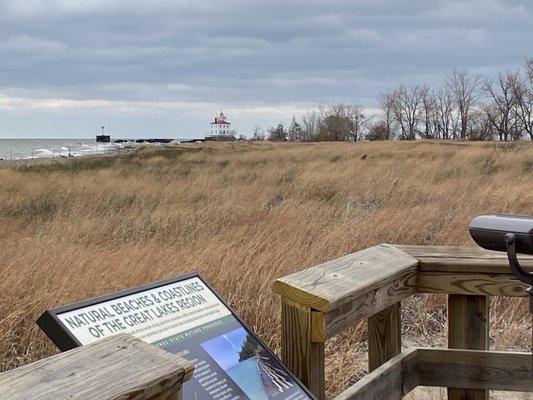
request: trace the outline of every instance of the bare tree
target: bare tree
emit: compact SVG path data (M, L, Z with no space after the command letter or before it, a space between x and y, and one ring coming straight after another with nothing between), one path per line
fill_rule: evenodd
M367 133L365 135L365 139L370 141L374 141L389 140L390 138L390 132L384 120L379 120L376 122L369 125Z
M525 76L518 76L513 85L513 94L516 100L517 112L517 116L520 121L521 128L528 134L531 140L533 140L533 59L527 59L525 66Z
M266 136L264 132L260 127L256 125L253 130L252 139L252 140L257 141L261 141L265 140Z
M452 93L454 101L458 109L460 121L460 125L459 138L464 139L467 137L468 125L468 120L473 107L479 99L479 90L481 83L480 76L470 76L467 70L461 70L455 69L451 75L447 79L445 83L446 88Z
M300 124L296 119L296 118L293 114L292 118L291 123L287 132L287 139L290 141L302 141L303 137L302 130L302 128Z
M487 113L482 111L483 110L475 109L471 114L469 118L469 123L467 131L467 139L474 141L491 140L494 135L494 130Z
M351 122L348 118L345 117L344 104L341 103L337 105L326 106L320 105L319 108L319 112L321 116L319 134L319 140L328 141L344 141L352 129Z
M319 129L320 123L320 116L316 110L311 110L304 115L302 119L302 141L308 141L317 140L318 136Z
M352 121L352 128L354 128L350 131L349 138L353 141L357 141L362 139L369 120L365 114L363 108L358 105L352 105L347 107L346 113L348 118Z
M434 96L435 102L435 107L433 111L434 127L437 138L446 139L454 139L457 133L458 119L458 113L454 112L454 108L452 95L446 87L441 90L440 88Z
M483 88L489 98L489 102L484 108L487 117L492 126L496 131L500 139L506 141L510 139L518 139L521 135L520 121L517 111L517 100L513 88L515 88L518 77L516 73L508 73L504 74L499 74L496 82L488 80L484 83Z
M380 125L385 130L382 130L383 140L391 140L394 136L394 92L385 92L380 95L378 99L382 112L382 122L374 125Z
M400 85L392 94L392 105L395 121L401 129L400 138L404 140L414 140L419 132L419 126L422 120L423 114L423 98L428 89L426 86L414 85L410 86Z
M367 119L363 111L362 107L355 105L341 103L339 104L319 107L320 122L319 133L319 140L342 141L355 141L359 140L363 137Z
M533 58L526 58L525 65L526 75L527 75L529 80L532 81L533 81Z
M420 131L420 136L426 139L431 139L435 138L437 133L435 129L434 118L433 118L436 107L436 103L434 94L429 92L429 88L425 87L421 94L422 98L423 118L423 123L424 127L422 131Z
M366 115L362 106L342 103L319 107L306 113L299 122L293 114L290 126L286 131L282 124L268 130L270 140L317 141L358 141L364 138L368 140L387 140L398 137L402 140L429 139L435 138L448 139L487 140L498 137L502 140L516 140L527 134L533 141L533 59L527 58L523 69L515 73L500 74L496 80L487 80L482 82L479 76L469 74L467 70L457 69L447 76L443 86L437 90L431 90L425 85L401 85L394 89L381 93L378 98L381 114L373 116ZM257 127L254 131L254 140L264 137Z

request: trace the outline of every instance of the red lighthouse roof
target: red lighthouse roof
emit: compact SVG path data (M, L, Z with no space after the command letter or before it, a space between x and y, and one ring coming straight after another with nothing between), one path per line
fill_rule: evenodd
M226 125L230 125L230 122L226 120L226 119L225 115L221 111L218 117L214 117L214 122L209 123L212 125L215 124Z
M215 121L210 123L211 124L219 124L230 125L230 122L224 120L224 121L219 120L219 118L215 118Z

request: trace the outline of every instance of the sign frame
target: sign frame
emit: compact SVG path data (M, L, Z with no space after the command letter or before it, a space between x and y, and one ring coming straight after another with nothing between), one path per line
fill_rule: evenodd
M82 346L81 342L74 336L58 317L58 314L64 313L91 306L142 292L193 278L198 278L217 298L230 312L232 315L242 326L264 349L272 358L280 364L294 381L310 399L315 400L317 399L309 390L287 367L259 337L248 326L242 319L215 289L197 272L192 272L173 277L137 286L88 299L45 310L38 318L36 322L39 327L56 346L63 352Z

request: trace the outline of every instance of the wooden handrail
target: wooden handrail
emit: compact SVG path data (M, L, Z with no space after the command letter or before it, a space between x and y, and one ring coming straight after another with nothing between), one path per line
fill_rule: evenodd
M273 283L273 291L284 298L326 313L344 306L351 301L375 290L385 287L395 280L408 277L407 285L409 289L420 292L443 291L441 285L429 286L419 285L415 277L421 273L432 273L451 274L455 273L470 274L472 278L476 275L483 279L497 278L499 283L495 284L496 288L488 289L496 295L513 296L523 296L523 285L515 279L511 271L505 254L474 247L446 246L414 246L381 244L295 273L278 279ZM533 256L521 256L522 264L526 270L533 271ZM473 289L474 294L484 294L484 288ZM508 289L509 281L513 283L513 290ZM496 291L502 286L502 291Z
M510 269L507 257L505 253L486 250L479 247L461 246L433 246L411 245L394 245L394 247L416 258L420 262L419 271L437 271L442 272L485 273L506 274L510 273ZM524 262L524 268L533 271L533 257L529 256L518 256Z
M510 391L533 392L531 353L514 353L490 351L456 350L442 349L417 348L406 351L387 362L336 397L335 400L376 400L380 399L395 400L400 400L411 391L418 386L448 387L484 389Z
M127 334L120 334L115 336L53 356L13 370L0 374L0 400L23 400L32 399L47 400L80 399L103 400L148 400L181 399L181 385L191 377L194 369L193 364L175 355L169 354Z
M416 280L418 260L390 245L379 245L293 274L274 281L273 291L294 304L309 308L310 312L315 312L312 331L314 341L320 342L337 334L346 328L363 319L375 314L413 294L415 289L407 284Z
M441 293L449 295L450 348L486 350L488 343L488 302L485 296L526 296L525 285L516 279L510 269L505 254L474 247L444 246L412 246L381 244L295 273L275 281L273 291L282 297L282 356L286 364L310 389L320 399L325 399L324 362L324 342L347 328L364 319L368 319L369 349L369 366L372 371L401 352L400 325L400 302L414 293ZM533 271L533 256L523 256L521 262L525 269ZM450 399L460 398L461 394L451 391ZM482 393L477 398L485 398L486 394Z
M273 291L285 298L301 304L326 313L338 308L344 307L355 299L357 299L398 280L402 280L415 275L419 264L418 260L393 246L384 244L366 249L313 267L276 280L273 285Z

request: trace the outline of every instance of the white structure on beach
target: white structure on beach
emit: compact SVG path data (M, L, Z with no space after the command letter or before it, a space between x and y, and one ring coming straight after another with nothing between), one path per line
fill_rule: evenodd
M227 137L231 136L230 132L230 128L231 124L230 122L226 120L226 117L221 110L219 115L214 118L214 121L210 123L210 136L215 137Z

